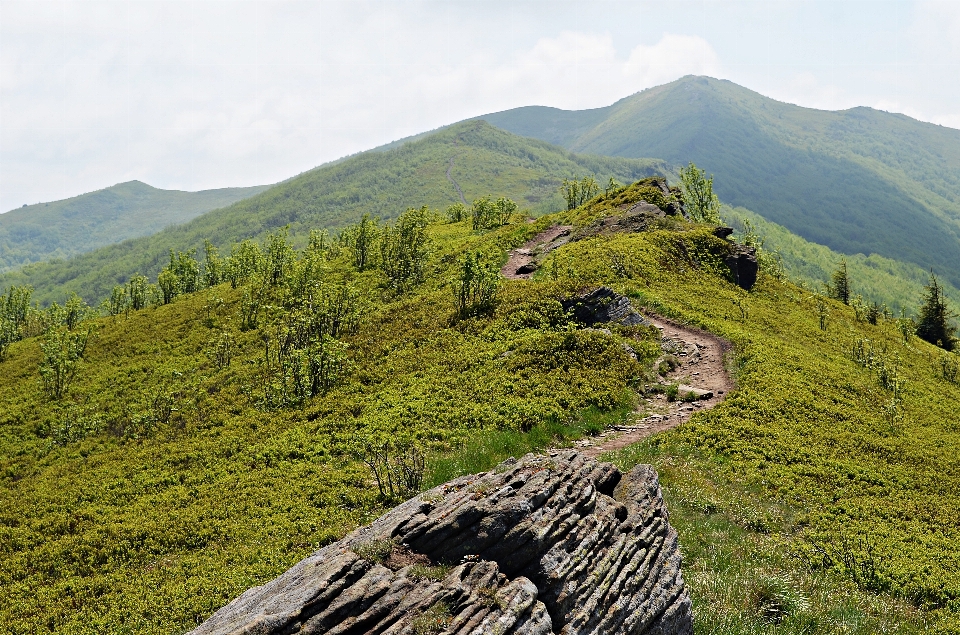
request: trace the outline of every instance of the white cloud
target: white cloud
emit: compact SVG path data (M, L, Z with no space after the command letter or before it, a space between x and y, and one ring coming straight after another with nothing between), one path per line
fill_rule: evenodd
M439 5L425 4L426 11L407 11L419 5L367 2L133 3L64 1L51 3L1 3L4 18L0 31L0 210L76 194L135 177L162 188L195 189L277 181L331 159L466 118L521 105L540 104L572 109L602 106L641 89L691 73L719 74L718 55L702 37L664 34L658 42L619 54L609 33L570 30L525 41L500 24L497 14L434 11Z
M960 89L952 78L960 75L960 2L932 2L887 17L881 28L900 29L872 39L860 12L840 12L854 22L834 21L830 7L806 1L694 3L616 0L603 3L494 0L459 2L424 0L248 0L243 2L191 1L52 0L45 2L0 0L0 211L31 202L65 197L135 177L160 187L196 189L277 181L332 159L468 117L533 103L571 109L603 106L642 89L695 73L727 78L776 98L822 109L878 104L956 127ZM894 46L896 55L877 56Z
M638 45L631 53L624 69L624 75L636 85L644 88L665 83L688 74L705 75L720 78L723 73L718 55L711 45L704 39L697 36L665 34L657 44L650 46Z

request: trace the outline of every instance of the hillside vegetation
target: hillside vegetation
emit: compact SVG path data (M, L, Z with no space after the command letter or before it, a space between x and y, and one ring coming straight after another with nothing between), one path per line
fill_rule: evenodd
M0 372L0 620L11 633L179 633L197 624L226 602L423 487L466 471L488 469L509 454L558 445L631 417L640 393L659 389L649 365L660 356L659 333L647 328L582 329L564 313L558 301L604 283L628 295L637 305L724 336L736 345L730 365L738 387L720 406L612 458L625 467L642 460L657 465L680 538L700 633L915 633L957 628L960 597L960 551L954 531L960 512L956 407L959 397L957 358L898 330L892 321L859 322L850 308L766 274L749 293L729 282L722 256L729 247L707 226L671 219L649 232L587 238L557 249L532 281L498 279L506 252L553 223L586 224L654 190L642 183L529 224L519 213L482 223L446 221L428 208L410 209L387 225L354 224L336 242L318 231L296 252L283 228L237 250L221 271L233 282L159 298L150 306L60 327L11 345ZM163 275L181 286L192 266L178 256ZM374 478L365 462L397 470L396 486ZM63 361L78 338L90 333L72 367Z
M183 223L211 210L224 207L262 191L270 186L229 188L192 192L157 189L135 180L64 200L25 206L0 215L0 273L30 263L54 259L63 259L127 239L152 234L170 225Z
M291 241L302 247L311 229L327 228L333 231L357 221L364 214L390 219L406 207L426 205L438 208L460 201L459 186L467 203L491 193L510 197L537 214L564 208L558 189L561 179L574 174L592 174L605 181L612 176L625 183L663 169L660 161L579 156L542 142L524 139L476 121L453 126L426 138L388 151L366 153L307 172L259 194L151 236L129 240L63 261L39 263L0 276L0 289L14 285L34 287L34 298L44 303L61 302L72 292L94 305L109 296L112 286L125 283L137 273L154 278L166 263L169 251L203 250L205 239L224 249L246 238L260 238L280 227L289 225Z
M845 255L805 239L745 208L724 208L723 221L735 228L741 236L748 230L762 238L764 249L782 260L783 267L789 278L808 287L813 291L824 291L842 259L847 262L853 293L862 295L867 301L880 303L888 307L892 314L899 315L902 309L909 315L913 314L929 279L929 272L916 265L873 254L866 256L862 254ZM944 283L944 292L954 306L960 306L960 290L948 283Z
M730 205L745 207L805 238L844 254L877 255L918 265L923 271L932 268L955 287L960 287L960 131L917 121L904 116L863 108L834 112L804 108L776 101L726 81L691 76L632 95L606 108L567 112L545 107L526 107L483 116L484 120L508 131L556 143L576 152L629 157L658 157L674 165L692 161L716 176L718 196Z

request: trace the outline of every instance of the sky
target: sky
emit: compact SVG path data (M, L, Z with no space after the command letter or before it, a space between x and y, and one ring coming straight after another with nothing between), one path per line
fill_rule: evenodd
M823 110L869 106L960 129L960 0L906 1L785 0L715 1L570 0L208 1L166 0L0 1L0 210L65 198L134 179L165 189L196 190L277 182L331 160L470 117L529 104L578 109L603 106L641 90L693 74L726 79L779 100Z

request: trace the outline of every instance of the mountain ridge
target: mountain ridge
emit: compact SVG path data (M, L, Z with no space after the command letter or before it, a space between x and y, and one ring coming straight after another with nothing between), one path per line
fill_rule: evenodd
M675 165L692 161L716 176L716 192L728 204L747 208L809 240L846 254L872 253L917 264L960 284L960 131L862 107L839 111L822 111L779 102L725 80L691 76L632 95L604 108L581 111L562 111L545 107L524 107L478 117L510 132L557 143L572 151L614 156L653 155ZM575 138L558 133L557 121L584 131Z
M72 256L127 239L151 234L168 226L188 221L208 211L226 206L267 189L270 185L230 188L219 188L194 192L156 188L138 180L131 180L108 187L60 200L28 205L0 214L0 273L35 262Z
M368 152L309 170L254 196L145 237L115 243L65 261L36 263L0 275L0 289L14 285L29 285L35 288L34 298L45 304L62 301L73 291L93 304L109 296L111 289L138 272L153 278L167 262L169 251L203 250L205 239L224 249L247 238L261 238L277 228L289 225L292 239L299 245L306 242L310 229L323 228L333 231L358 220L365 213L389 220L410 206L441 208L461 201L446 171L461 187L468 202L495 193L512 198L524 208L539 214L559 210L566 206L559 192L560 180L575 173L589 172L628 181L668 170L666 165L655 159L631 159L578 155L541 141L525 139L481 122L471 121L451 126L428 137L384 151Z

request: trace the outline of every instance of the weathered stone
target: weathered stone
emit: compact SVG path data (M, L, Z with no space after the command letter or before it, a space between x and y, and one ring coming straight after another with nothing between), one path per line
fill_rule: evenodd
M692 632L691 604L681 573L677 536L669 521L654 470L642 465L623 475L612 465L594 461L572 450L508 460L489 473L458 478L405 502L372 523L309 556L276 579L241 595L194 631L194 635L309 633L413 633L430 620L438 633L607 634L686 634ZM425 562L443 564L453 568L428 567Z
M628 298L607 287L601 287L593 291L571 299L561 300L561 304L566 311L571 314L576 321L587 326L591 326L602 323L613 323L627 326L640 325L647 325L651 323L634 309Z
M757 258L756 249L752 247L734 244L730 244L730 253L725 259L725 264L729 267L733 282L746 290L750 290L756 282L759 268Z
M735 229L729 227L719 226L714 228L712 233L718 238L725 239L732 235Z
M697 400L706 400L712 398L715 394L711 391L701 389L680 383L678 386L678 393L682 396L693 393Z

